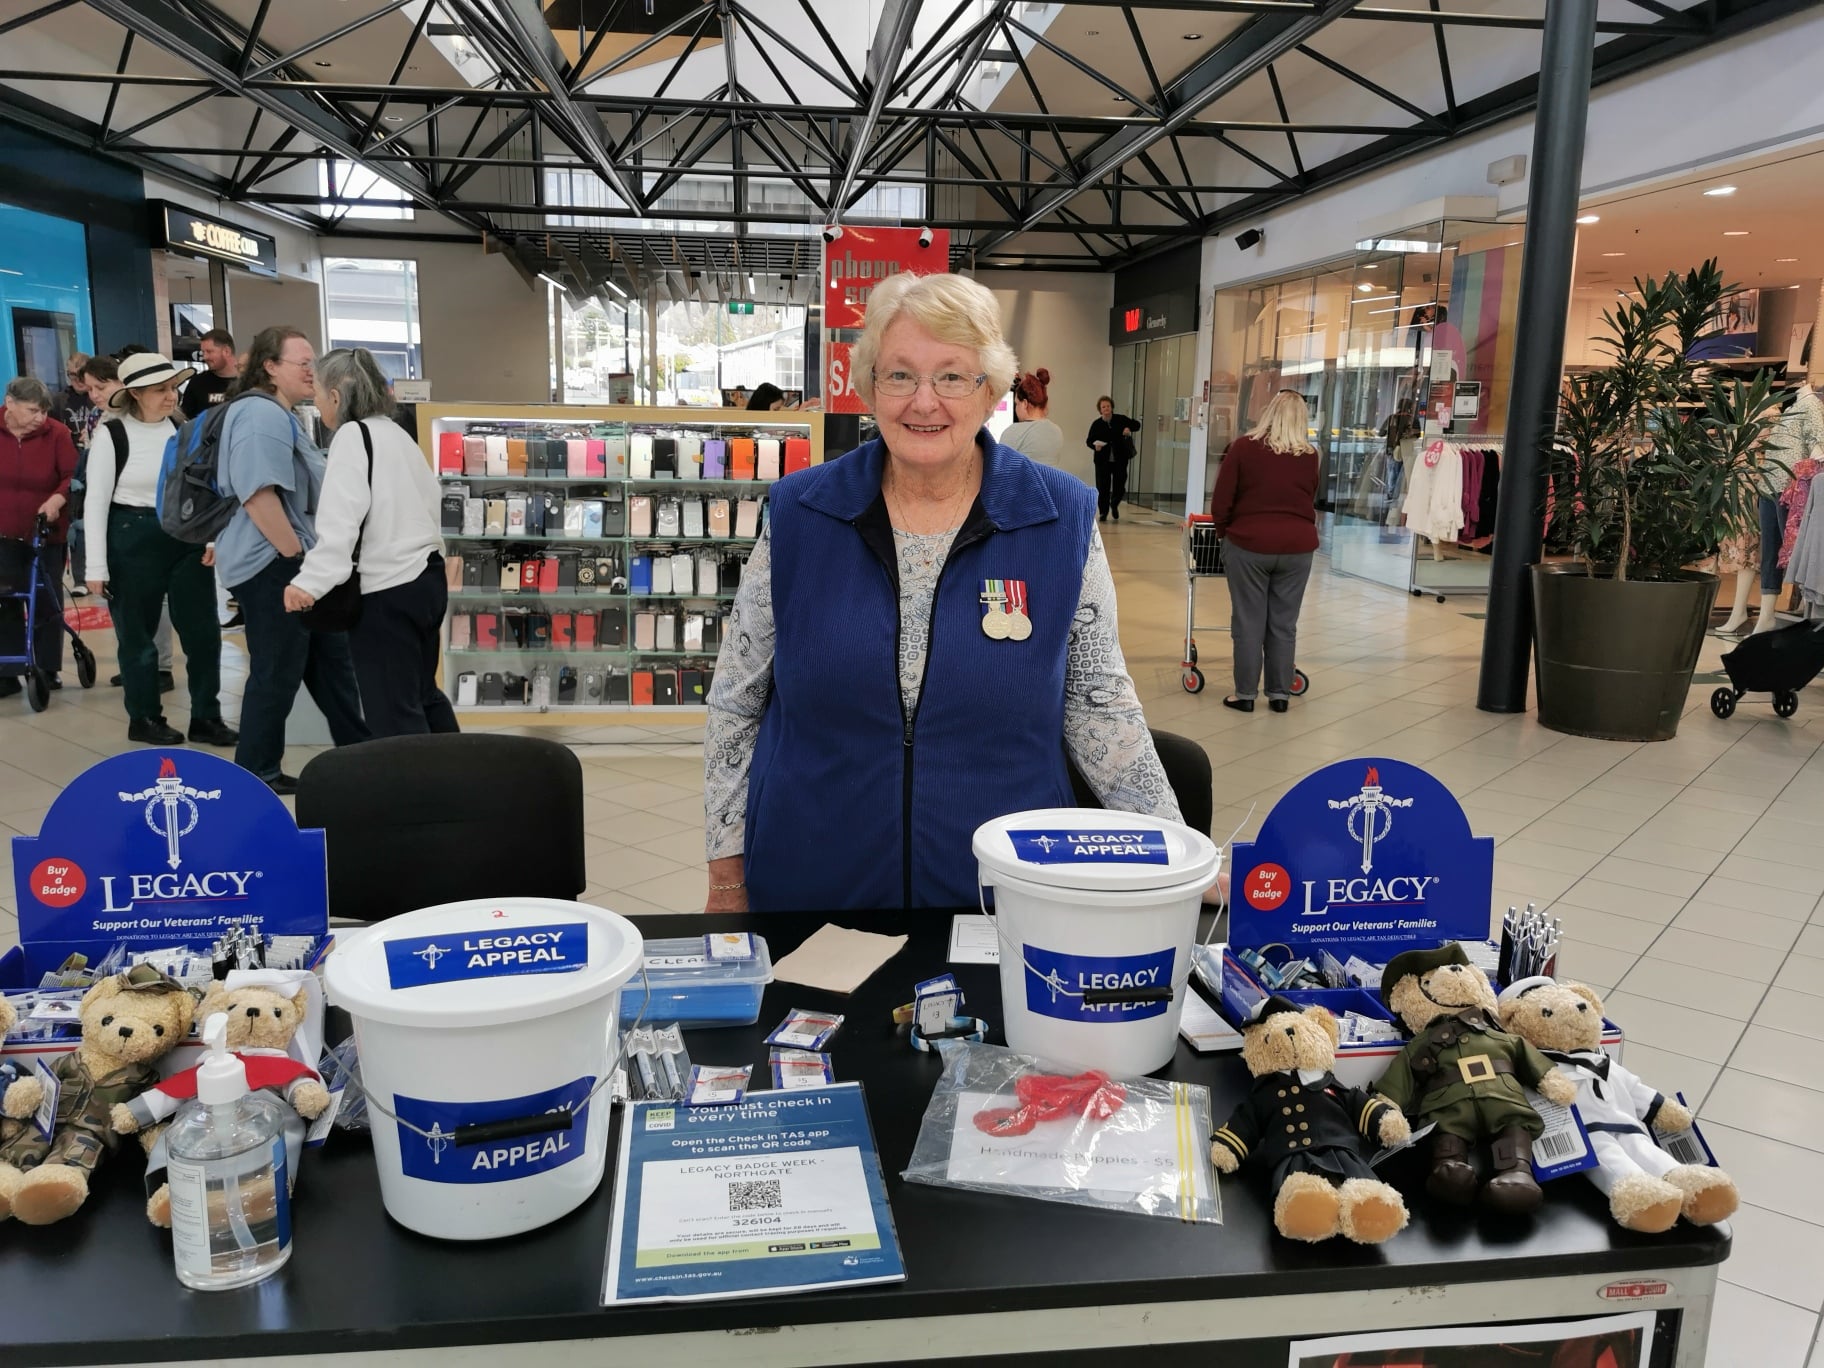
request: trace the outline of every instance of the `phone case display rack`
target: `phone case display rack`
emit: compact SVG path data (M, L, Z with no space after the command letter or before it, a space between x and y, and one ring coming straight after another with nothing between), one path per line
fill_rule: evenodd
M422 445L440 480L451 599L444 629L443 684L459 711L563 720L577 713L641 715L704 709L727 614L764 521L768 486L785 474L822 461L822 414L625 406L502 405L423 405L418 413Z

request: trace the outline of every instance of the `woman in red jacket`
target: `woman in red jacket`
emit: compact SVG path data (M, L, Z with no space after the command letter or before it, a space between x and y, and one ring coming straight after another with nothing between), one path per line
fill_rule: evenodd
M49 687L61 687L59 676L63 661L62 580L68 523L66 511L77 455L70 431L49 414L53 398L47 388L35 378L19 377L6 384L4 406L0 408L0 536L26 542L32 540L37 519L44 516L51 528L40 553L40 590L31 655ZM0 630L0 638L22 633L22 609L16 601L3 605L8 630ZM18 694L22 687L18 677L0 677L0 698ZM8 654L23 654L16 642L0 648Z
M1278 391L1256 427L1230 444L1222 459L1210 509L1218 536L1222 537L1231 604L1235 692L1224 699L1224 705L1245 712L1253 711L1264 659L1266 692L1272 711L1286 712L1293 685L1297 620L1318 539L1315 508L1320 459L1308 436L1309 416L1304 397L1294 391Z

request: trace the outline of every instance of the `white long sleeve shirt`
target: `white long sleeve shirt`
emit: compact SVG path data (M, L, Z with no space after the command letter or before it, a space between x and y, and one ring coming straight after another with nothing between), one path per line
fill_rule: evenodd
M362 594L371 594L412 582L425 570L429 555L442 552L439 486L420 447L390 419L365 419L374 448L372 489L368 483L366 453L358 423L349 420L338 427L328 449L328 462L316 515L317 540L292 583L303 591L318 599L349 577L356 535L361 533L360 576Z
M168 441L178 430L169 419L149 424L125 414L119 418L127 440L129 454L116 483L117 447L107 422L98 423L93 434L85 487L86 573L90 580L106 581L110 578L108 565L107 510L114 504L137 508L155 508L164 454Z

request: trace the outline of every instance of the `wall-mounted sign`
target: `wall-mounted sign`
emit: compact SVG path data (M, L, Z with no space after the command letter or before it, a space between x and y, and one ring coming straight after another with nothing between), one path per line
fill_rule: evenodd
M1133 300L1118 301L1110 312L1110 344L1117 345L1196 332L1198 325L1198 299L1194 289Z
M426 379L400 379L393 382L394 399L401 403L431 403L432 391L431 381Z
M277 244L274 238L180 205L164 201L154 201L153 207L155 214L154 232L161 245L180 253L224 261L263 275L277 275Z

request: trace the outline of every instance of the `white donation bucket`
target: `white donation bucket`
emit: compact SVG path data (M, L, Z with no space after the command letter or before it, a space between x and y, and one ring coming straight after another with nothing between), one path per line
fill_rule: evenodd
M584 904L545 898L465 901L416 911L340 937L325 967L328 997L352 1015L383 1201L390 1216L413 1231L438 1238L472 1240L514 1235L548 1223L579 1206L596 1191L606 1167L610 1106L603 1080L613 1068L620 990L642 963L643 937L625 918Z
M995 890L1006 1041L1012 1049L1077 1069L1099 1069L1116 1078L1132 1078L1161 1068L1172 1059L1189 976L1202 893L1215 877L1221 852L1206 836L1176 822L1102 810L1054 809L1011 814L982 825L972 838L982 884Z

